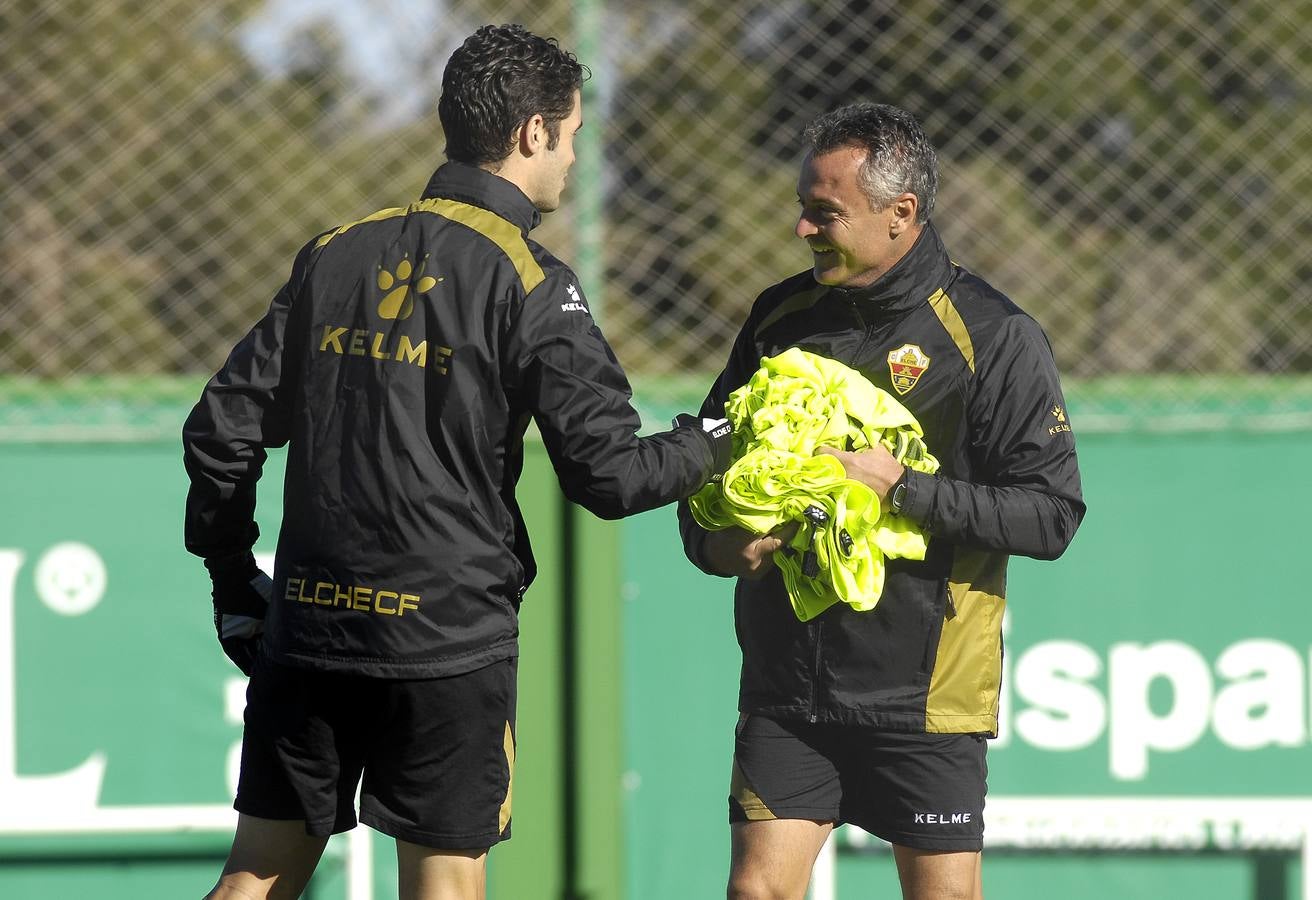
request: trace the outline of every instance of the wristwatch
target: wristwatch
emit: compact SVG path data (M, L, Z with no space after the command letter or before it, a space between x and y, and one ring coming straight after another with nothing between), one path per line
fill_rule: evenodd
M904 466L904 471L892 488L889 494L889 508L891 513L895 515L901 515L907 499L908 487L907 480L911 469Z

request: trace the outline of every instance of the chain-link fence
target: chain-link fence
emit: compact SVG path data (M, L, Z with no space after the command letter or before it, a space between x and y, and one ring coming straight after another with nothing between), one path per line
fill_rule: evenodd
M765 286L810 264L792 231L800 128L815 114L856 98L892 102L916 112L941 151L942 183L935 218L955 259L983 275L1041 320L1073 389L1072 408L1114 417L1118 401L1153 396L1155 415L1227 423L1236 409L1263 412L1270 423L1312 422L1312 153L1312 0L1075 0L1060 4L1037 0L765 0L761 2L590 0L380 2L376 0L9 0L0 13L0 430L11 437L103 397L101 408L136 422L161 398L189 396L269 302L300 243L323 228L414 199L442 155L435 109L441 70L451 49L481 22L518 21L584 50L593 73L584 118L600 143L600 161L536 235L566 260L589 252L577 229L582 208L599 211L596 283L586 284L614 347L643 393L682 376L697 396L720 364L752 298Z

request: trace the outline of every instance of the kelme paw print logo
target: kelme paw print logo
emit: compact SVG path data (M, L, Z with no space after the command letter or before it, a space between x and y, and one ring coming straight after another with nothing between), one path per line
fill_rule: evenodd
M387 292L379 304L378 313L381 318L391 320L405 320L414 312L414 295L429 291L445 279L422 274L428 258L426 255L417 268L413 266L407 256L397 265L394 273L380 266L377 280L378 288Z

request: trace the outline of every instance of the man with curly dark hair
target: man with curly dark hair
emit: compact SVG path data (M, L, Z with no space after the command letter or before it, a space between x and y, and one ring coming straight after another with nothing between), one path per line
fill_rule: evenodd
M360 788L359 820L396 839L400 898L407 900L472 900L483 897L487 849L510 836L520 602L537 570L516 496L529 420L535 421L566 496L601 517L618 518L688 497L727 466L731 440L724 420L680 417L673 430L642 438L627 379L591 316L574 272L527 236L542 213L558 208L582 119L580 87L587 70L553 40L508 25L482 28L464 42L447 63L439 109L449 156L418 201L324 231L304 246L264 319L234 349L183 426L185 460L191 484L186 513L186 548L203 558L212 578L215 622L222 648L250 678L237 800L240 815L232 850L211 899L299 897L331 834L356 826L356 787ZM271 580L254 563L254 496L267 448L288 446L283 521Z

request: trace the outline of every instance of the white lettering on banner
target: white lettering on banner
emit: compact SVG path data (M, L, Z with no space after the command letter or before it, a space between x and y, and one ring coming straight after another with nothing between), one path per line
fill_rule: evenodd
M17 575L23 563L23 554L16 550L0 550L0 820L39 810L45 815L54 811L76 816L95 808L98 802L106 763L105 755L97 750L76 768L60 773L20 776L17 771L17 698L15 640L15 590Z
M225 713L224 718L226 723L240 727L243 723L248 679L240 675L224 680ZM225 769L229 793L235 795L239 778L242 741L238 739L230 745L226 760Z
M97 750L78 767L58 774L17 775L17 696L15 618L17 576L24 562L24 553L15 549L0 549L0 835L160 833L232 832L237 816L230 804L100 805L100 793L107 764L105 754ZM65 616L85 613L101 601L107 580L103 560L91 547L69 543L57 545L39 558L40 573L33 575L39 598L53 611ZM355 829L348 838L344 869L347 900L370 900L373 896L372 842L367 829ZM228 721L240 723L245 680L230 679L225 690ZM262 557L260 562L271 570L272 557ZM230 757L229 768L231 774L235 760Z
M1197 742L1207 730L1212 685L1211 675L1202 656L1190 646L1174 641L1163 641L1150 645L1114 644L1109 651L1109 699L1113 713L1109 731L1111 771L1114 777L1124 780L1141 780L1148 772L1148 750L1179 751ZM1161 717L1155 714L1148 700L1152 681L1164 679L1172 688L1173 697L1169 711Z
M35 775L18 775L17 744L17 701L19 689L16 665L15 613L17 577L26 557L17 549L0 549L0 834L139 832L143 831L206 830L230 831L236 818L229 804L202 805L116 806L101 805L100 796L107 765L106 753L93 750L83 763L67 771ZM100 555L88 545L70 542L56 545L40 556L33 578L38 597L53 611L64 616L81 615L99 604L107 581L106 570Z
M1230 646L1215 663L1218 674L1234 682L1218 694L1213 711L1214 728L1218 738L1227 745L1239 750L1251 750L1269 746L1296 747L1303 743L1305 731L1303 717L1306 707L1301 658L1294 649L1278 641L1254 639Z
M1027 743L1055 750L1075 750L1091 745L1103 732L1106 721L1106 705L1096 689L1083 681L1099 676L1102 671L1101 661L1090 648L1074 641L1050 641L1036 646L1022 656L1016 671L1016 693L1032 705L1015 718L1016 731Z
M1157 849L1184 851L1215 849L1225 851L1294 850L1312 836L1312 800L1293 798L1196 797L989 796L985 848L1141 850ZM841 846L877 850L885 848L887 843L848 823L834 832Z
M1010 797L1008 801L990 801L987 845L1032 848L1092 848L1116 850L1168 849L1194 851L1212 848L1222 850L1297 849L1308 836L1309 801L1229 798L1223 800L1206 798L1033 798L1025 800Z
M1254 638L1236 642L1223 650L1212 668L1196 648L1178 641L1159 641L1151 644L1117 643L1109 647L1106 666L1106 698L1096 683L1105 670L1102 661L1088 645L1068 640L1041 641L1022 652L1015 663L1005 668L998 749L1005 749L1013 737L1038 749L1066 751L1086 748L1106 735L1109 742L1109 773L1120 781L1138 781L1147 778L1153 754L1182 752L1196 745L1210 730L1221 743L1236 750L1251 751L1270 747L1299 748L1308 742L1308 672L1298 650L1278 640ZM1169 688L1169 704L1156 710L1149 697L1155 685Z

